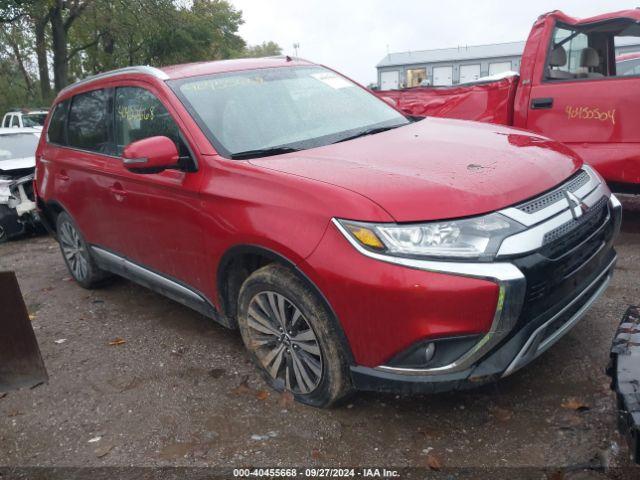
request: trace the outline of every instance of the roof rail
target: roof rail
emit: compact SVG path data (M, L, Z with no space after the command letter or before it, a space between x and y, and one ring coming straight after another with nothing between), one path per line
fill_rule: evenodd
M144 65L146 66L134 66L121 68L90 76L76 82L64 88L60 91L61 94L71 89L98 79L102 79L117 75L129 73L135 73L151 75L163 81L169 79L169 76L164 72L155 67Z

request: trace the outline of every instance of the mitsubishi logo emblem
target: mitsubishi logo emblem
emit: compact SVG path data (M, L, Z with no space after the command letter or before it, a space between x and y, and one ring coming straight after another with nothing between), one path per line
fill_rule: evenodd
M564 190L564 195L569 205L570 210L572 214L573 218L577 220L579 218L588 210L588 206L580 201L573 193L567 190Z

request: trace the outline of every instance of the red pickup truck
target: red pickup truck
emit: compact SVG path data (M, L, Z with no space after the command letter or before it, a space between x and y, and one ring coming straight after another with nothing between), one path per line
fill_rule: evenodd
M640 193L640 80L640 68L628 68L628 55L616 57L616 48L627 43L630 37L640 37L640 10L634 9L579 20L556 11L540 16L534 24L525 46L519 74L498 80L463 84L452 87L422 87L375 92L405 112L416 116L437 116L480 121L515 126L551 137L566 144L600 172L613 189L621 192Z

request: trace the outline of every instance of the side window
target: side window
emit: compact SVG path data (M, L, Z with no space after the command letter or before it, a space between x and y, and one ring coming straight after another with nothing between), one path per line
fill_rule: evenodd
M48 126L47 137L48 142L62 145L66 144L64 125L65 123L69 101L63 101L56 106L53 112Z
M640 75L640 54L637 54L639 58L635 58L616 60L616 70L617 76L635 76Z
M9 114L5 115L3 119L3 124L1 125L5 128L7 128L11 125L10 124L11 115L7 115Z
M189 151L180 136L179 128L167 110L155 95L145 89L138 87L120 87L116 89L115 102L115 137L117 154L121 155L125 146L132 142L154 136L167 136L175 142L181 156L189 156Z
M547 77L551 79L571 79L580 78L581 74L585 73L585 69L582 65L583 61L583 51L589 48L588 37L583 33L565 28L555 27L551 48L549 55L547 69Z
M68 144L73 147L97 152L107 154L111 154L112 146L109 140L109 125L108 96L106 90L96 90L86 93L77 95L73 97L70 109L67 130Z
M20 127L19 123L19 119L18 115L13 114L12 119L11 127Z

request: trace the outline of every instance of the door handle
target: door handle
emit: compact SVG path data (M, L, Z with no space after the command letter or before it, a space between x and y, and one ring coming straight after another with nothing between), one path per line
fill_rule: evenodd
M531 109L548 109L552 108L553 104L553 98L534 98L531 102Z
M61 170L60 172L56 173L56 178L61 181L68 181L70 178L67 174L65 170Z
M109 188L110 191L116 198L120 200L126 197L127 193L118 182L110 187Z

